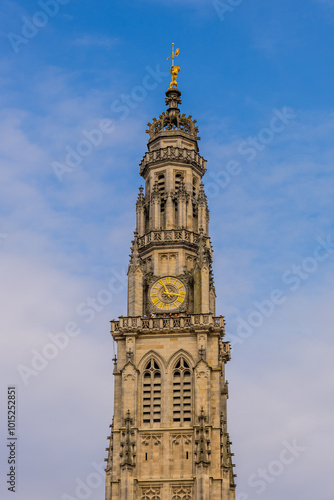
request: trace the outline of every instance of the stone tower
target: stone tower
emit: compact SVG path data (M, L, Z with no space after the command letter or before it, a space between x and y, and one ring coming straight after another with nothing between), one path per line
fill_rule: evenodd
M230 345L224 341L224 318L215 314L215 293L212 269L212 250L209 235L209 213L204 187L201 180L206 170L206 161L199 154L197 121L180 113L181 93L177 88L170 88L166 93L167 111L148 125L148 150L140 164L140 174L145 181L145 190L140 186L136 207L136 229L132 244L128 276L128 315L111 322L111 333L117 344L117 358L115 364L114 416L110 434L106 472L106 500L235 500L235 489L232 458L226 420L226 406L228 395L228 384L225 378L225 364L230 358Z

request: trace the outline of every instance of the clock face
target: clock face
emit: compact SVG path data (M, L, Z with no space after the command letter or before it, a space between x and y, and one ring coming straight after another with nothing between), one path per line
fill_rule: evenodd
M150 300L154 306L162 311L173 311L178 309L182 305L185 300L187 292L185 285L177 278L170 276L166 276L158 280L152 285L149 293L150 295Z

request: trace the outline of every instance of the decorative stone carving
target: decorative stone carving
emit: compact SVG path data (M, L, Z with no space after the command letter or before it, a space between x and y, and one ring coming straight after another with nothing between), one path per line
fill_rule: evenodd
M153 486L149 486L147 487L141 487L141 496L140 500L161 500L161 487Z
M123 380L136 380L137 374L137 372L135 368L132 363L127 363L122 371L122 376ZM132 354L134 353L129 353Z
M162 436L161 434L145 434L141 436L142 441L141 441L143 446L149 446L150 442L152 441L153 446L157 446L161 444L161 440Z
M184 444L189 445L187 444L191 444L192 438L192 436L188 434L181 434L173 435L172 433L171 438L171 443L177 445L179 445L182 439L184 443Z
M178 486L172 486L171 491L172 489L171 493L172 495L171 500L192 500L192 487L190 486L176 485Z
M134 359L134 351L135 341L134 337L126 337L126 353L127 361L133 363Z
M209 376L210 371L206 363L201 358L201 360L198 364L195 369L195 375L197 379L202 378L206 378L206 380Z
M192 119L190 114L187 118L185 114L181 115L178 106L181 102L180 95L181 97L181 92L176 89L170 89L166 93L166 98L165 103L169 106L166 113L162 112L158 119L154 118L152 124L148 122L148 129L146 132L150 135L150 139L152 139L162 132L167 131L175 131L179 130L188 135L195 140L201 140L198 136L198 128L196 125L197 121Z
M199 370L201 371L196 371L196 378L205 378L207 379L209 375L209 371L207 370Z

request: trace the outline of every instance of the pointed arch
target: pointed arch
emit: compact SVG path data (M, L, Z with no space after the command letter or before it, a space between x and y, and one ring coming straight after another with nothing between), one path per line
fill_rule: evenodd
M150 350L142 357L138 364L138 368L140 372L142 372L146 362L147 361L152 357L161 365L161 369L165 371L166 371L167 364L165 359L162 355L157 352L153 350Z
M183 357L185 358L191 368L193 368L195 364L192 356L189 352L184 350L185 349L180 349L170 357L168 361L167 366L168 371L173 370L178 360L178 358Z
M191 355L182 349L181 349L170 358L169 364L172 380L173 414L173 423L181 426L186 425L190 425L192 420L193 381L193 368L194 364Z

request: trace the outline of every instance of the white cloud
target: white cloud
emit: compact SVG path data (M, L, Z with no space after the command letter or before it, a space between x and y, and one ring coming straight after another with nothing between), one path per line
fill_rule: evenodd
M85 34L81 36L74 39L73 44L78 46L87 47L92 47L96 46L101 47L108 49L112 48L119 43L118 39L105 36L96 35L96 36Z

